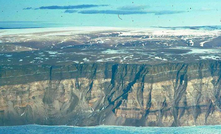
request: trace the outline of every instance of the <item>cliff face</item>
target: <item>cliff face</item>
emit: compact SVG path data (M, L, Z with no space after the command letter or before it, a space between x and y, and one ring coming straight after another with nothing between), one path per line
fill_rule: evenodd
M75 125L79 126L98 125L121 125L144 126L179 126L202 125L212 125L221 123L221 96L220 92L221 84L221 62L209 61L203 62L184 64L168 64L149 66L151 65L131 65L102 63L98 64L80 64L65 66L4 66L0 67L0 125L42 124L53 125Z

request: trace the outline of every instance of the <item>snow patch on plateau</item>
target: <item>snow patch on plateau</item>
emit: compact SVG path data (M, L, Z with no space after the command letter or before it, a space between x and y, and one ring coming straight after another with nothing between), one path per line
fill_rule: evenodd
M102 51L102 54L125 54L128 53L123 50L118 50L108 49L104 51Z
M220 60L221 57L217 56L200 56L201 59L209 59L216 60Z
M190 49L191 51L186 54L213 54L220 53L220 50L214 49L201 49L193 48L195 49Z
M54 55L59 53L55 51L46 51L51 55Z
M84 58L83 61L85 62L89 62L90 60L86 58Z

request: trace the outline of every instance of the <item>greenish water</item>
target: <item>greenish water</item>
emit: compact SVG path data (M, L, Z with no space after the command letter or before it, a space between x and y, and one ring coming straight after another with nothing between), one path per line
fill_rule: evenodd
M27 125L25 126L18 126L4 127L0 127L0 134L104 134L102 133L111 134L161 134L221 134L221 126L200 126L194 127L196 126L190 127L162 127L164 128L156 127L137 127L109 126L86 127L80 127L60 126L51 126L31 125Z

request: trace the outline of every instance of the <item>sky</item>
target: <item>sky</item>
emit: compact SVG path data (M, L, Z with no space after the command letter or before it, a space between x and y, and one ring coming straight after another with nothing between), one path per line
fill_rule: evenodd
M0 0L0 27L15 26L28 26L37 27L42 25L46 26L52 26L77 27L81 26L118 27L167 27L190 26L202 26L221 25L221 0Z

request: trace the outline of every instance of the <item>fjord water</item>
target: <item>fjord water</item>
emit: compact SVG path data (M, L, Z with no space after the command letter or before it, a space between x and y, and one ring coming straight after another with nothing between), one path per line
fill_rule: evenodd
M37 134L71 134L69 133L78 134L104 134L102 133L111 134L119 134L117 133L126 134L138 134L136 133L143 134L171 134L177 134L175 133L184 134L221 134L221 126L202 126L182 127L161 127L163 128L157 127L135 127L115 126L107 126L87 127L81 127L61 126L51 126L31 125L27 125L25 126L18 126L4 127L0 127L0 134L30 134L28 133Z

